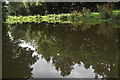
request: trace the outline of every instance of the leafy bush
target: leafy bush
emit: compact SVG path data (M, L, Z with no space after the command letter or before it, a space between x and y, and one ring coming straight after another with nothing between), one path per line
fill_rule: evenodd
M113 4L107 3L108 4L101 5L97 5L98 10L100 14L100 17L103 19L108 19L112 17Z
M86 7L83 7L81 11L80 12L84 18L85 16L85 15L89 13L90 12L88 8L87 10Z

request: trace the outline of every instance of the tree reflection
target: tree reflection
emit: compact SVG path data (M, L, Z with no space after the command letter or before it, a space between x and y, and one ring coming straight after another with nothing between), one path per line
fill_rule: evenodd
M118 41L117 30L112 28L114 26L108 26L111 28L105 27L102 26L105 25L109 25L106 23L99 25L92 26L86 29L82 29L82 24L75 28L70 24L50 24L46 23L36 24L30 23L32 24L25 24L9 25L10 29L9 31L11 32L12 36L16 39L21 39L26 41L27 42L34 42L38 47L37 52L42 55L42 56L48 63L52 58L52 62L54 66L55 66L57 71L61 71L61 75L63 76L67 76L72 73L71 72L72 69L75 64L82 64L79 62L83 62L85 66L84 66L87 70L91 65L94 70L94 73L97 75L95 76L100 75L104 77L111 78L117 78L118 70ZM108 38L106 34L108 34L109 32L109 37L112 33L112 37L110 37ZM22 34L17 34L20 33Z
M115 27L114 28L112 24L114 23L103 22L105 23L102 23L99 25L98 34L102 34L101 33L110 38L111 37L115 37L116 34L114 32L118 31L117 30Z
M7 31L8 33L7 25L3 23L3 31L2 42L3 40L2 45L3 48L2 49L3 53L2 58L3 63L2 68L3 68L2 71L3 69L2 77L5 78L31 78L32 76L32 72L31 74L32 68L29 67L36 62L37 58L37 56L32 57L32 55L33 51L29 49L20 47L18 44L20 43L20 41L16 39L16 40L11 41L9 37Z

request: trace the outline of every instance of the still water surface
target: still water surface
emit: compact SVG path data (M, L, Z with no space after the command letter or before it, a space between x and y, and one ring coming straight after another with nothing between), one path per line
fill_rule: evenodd
M32 78L30 77L37 78L100 78L104 77L111 78L117 78L118 70L118 33L117 29L113 27L114 26L108 23L102 23L98 25L92 26L85 25L85 24L81 26L77 26L77 27L72 24L63 24L55 23L57 24L46 23L42 22L44 23L37 24L33 23L13 24L3 24L3 77L6 78Z

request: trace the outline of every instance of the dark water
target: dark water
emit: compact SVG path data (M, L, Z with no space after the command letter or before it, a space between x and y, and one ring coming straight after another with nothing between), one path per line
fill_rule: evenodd
M118 29L113 27L114 26L109 23L102 23L98 25L92 26L83 25L79 26L76 27L75 24L60 24L58 23L54 24L42 23L38 24L30 23L26 23L22 24L3 24L3 74L3 78L32 78L30 77L37 78L89 78L100 78L104 77L111 78L117 78L118 76L118 52L119 54L118 47Z

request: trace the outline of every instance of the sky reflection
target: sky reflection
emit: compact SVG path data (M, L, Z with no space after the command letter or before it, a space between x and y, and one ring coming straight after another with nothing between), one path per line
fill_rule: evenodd
M28 43L25 43L25 41L21 40L22 43L18 45L22 47L27 47L31 49L32 50L34 50L33 55L34 57L34 55L38 55L39 58L36 63L31 66L31 68L33 68L32 74L33 78L94 78L95 76L94 70L91 65L90 68L86 69L85 68L83 63L81 61L81 65L76 64L75 63L74 68L69 76L66 76L64 77L60 75L60 71L57 71L54 66L53 64L52 66L52 61L48 62L44 59L42 58L40 54L37 54L36 50L35 52L35 47L34 47ZM99 76L97 77L101 78L101 76Z

